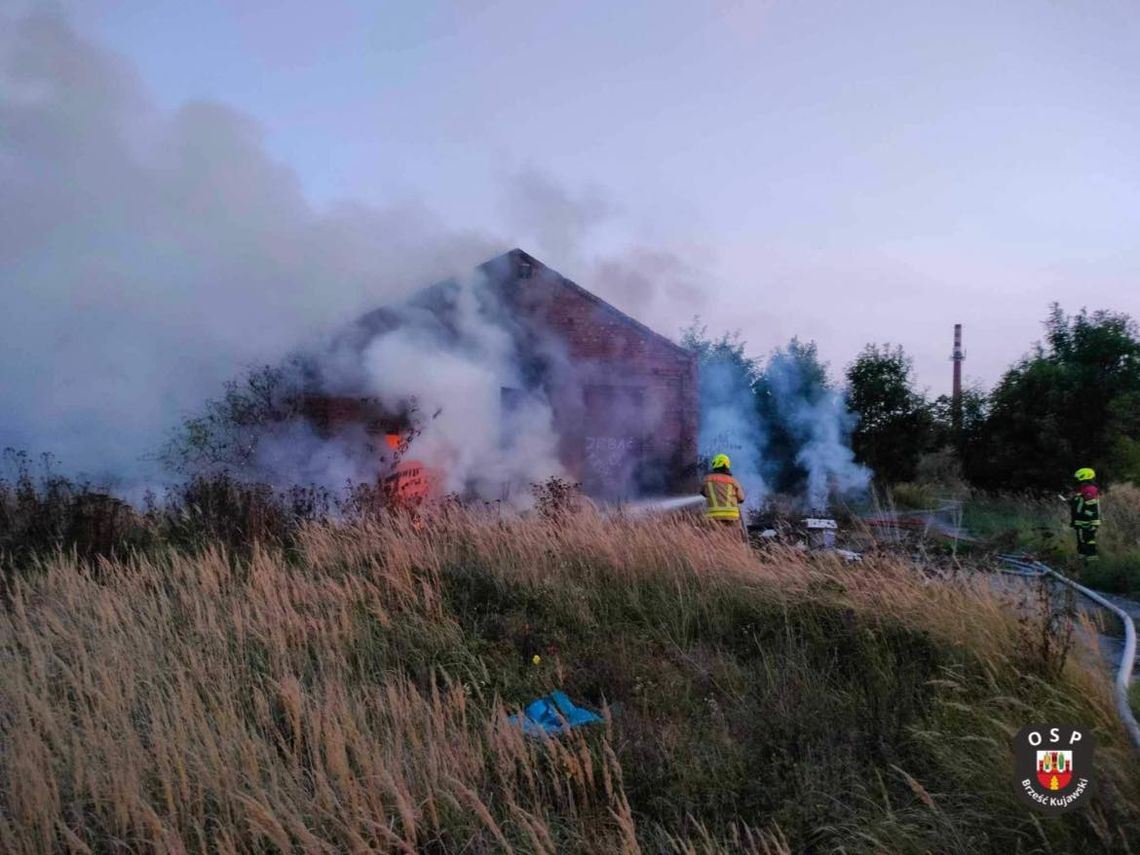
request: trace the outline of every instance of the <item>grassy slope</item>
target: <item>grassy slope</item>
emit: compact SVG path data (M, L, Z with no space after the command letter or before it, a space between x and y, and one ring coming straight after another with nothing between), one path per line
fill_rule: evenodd
M1055 567L1080 576L1082 582L1096 589L1140 597L1140 488L1126 484L1111 488L1102 499L1103 522L1098 536L1100 561L1085 568L1076 554L1075 543L1066 506L1057 500L1010 497L977 497L966 501L963 524L972 531L1005 548L1030 550Z
M93 576L58 558L28 578L0 618L1 850L17 852L88 846L234 851L312 850L447 851L803 851L1117 851L1140 842L1140 773L1114 716L1105 679L1072 658L1066 665L1031 654L1026 632L991 593L922 580L910 568L884 561L850 567L782 552L758 558L731 538L668 522L608 524L587 514L566 520L499 523L457 515L436 521L426 536L393 524L311 528L290 557L270 550L240 562L209 551L104 566ZM1097 732L1098 789L1092 810L1038 820L1014 799L1009 737L1026 722L1079 721ZM607 723L545 744L522 738L502 714L557 685L581 702L615 705Z

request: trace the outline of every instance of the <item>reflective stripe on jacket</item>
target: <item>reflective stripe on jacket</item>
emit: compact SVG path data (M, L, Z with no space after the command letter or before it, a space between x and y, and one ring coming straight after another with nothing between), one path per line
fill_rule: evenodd
M702 493L705 497L707 502L706 517L713 519L723 519L738 520L740 516L739 505L744 502L744 494L742 488L735 478L730 475L713 472L705 476L702 488Z
M1100 523L1099 492L1095 485L1085 485L1078 490L1071 500L1071 521L1073 526L1080 528L1098 527Z

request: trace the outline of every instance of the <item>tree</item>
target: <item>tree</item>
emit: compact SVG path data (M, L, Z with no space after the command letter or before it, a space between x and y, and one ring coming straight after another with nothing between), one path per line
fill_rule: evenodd
M784 492L799 492L806 479L806 470L796 459L803 442L802 431L793 410L796 404L809 406L818 401L827 387L826 369L819 360L815 342L804 344L794 337L785 347L775 349L770 355L762 371L758 373L755 385L755 404L760 422L765 428L766 448L763 471L765 479L774 489Z
M849 411L843 395L829 383L826 365L820 360L815 342L802 342L794 336L787 345L772 352L755 384L756 406L766 434L765 476L771 485L784 492L804 493L810 507L821 509L830 494L865 490L870 476L866 469L855 462L850 446L850 434L858 418Z
M1110 443L1108 459L1108 471L1114 480L1125 481L1140 484L1140 393L1128 393L1118 397L1109 406L1109 431Z
M724 333L718 338L710 337L707 326L702 324L699 318L694 318L690 325L682 330L681 345L697 354L699 364L705 365L718 363L730 366L741 381L751 387L759 373L759 366L756 360L747 356L745 352L746 345L739 331L732 333Z
M772 489L801 494L811 509L823 508L831 494L849 494L866 488L870 473L855 462L847 441L855 420L842 397L828 382L826 366L820 361L815 342L803 343L794 337L785 347L774 350L763 365L745 354L745 346L738 334L712 339L696 321L683 334L682 342L698 354L700 369L701 448L704 455L723 451L731 455L734 473L752 495L760 495Z
M757 417L755 398L755 385L760 372L757 362L745 354L745 344L738 333L722 335L719 339L710 337L706 326L695 319L682 333L682 345L697 353L699 369L700 445L703 458L722 451L732 454L738 475L755 482L750 486L755 488L760 477L760 460L764 443L764 435Z
M376 452L369 431L398 430L405 442L391 457L398 459L410 437L418 433L422 422L415 398L403 402L403 410L391 411L375 398L353 398L362 421L345 434L343 442L333 444L323 425L320 404L323 397L316 365L309 359L297 354L279 364L251 367L242 379L225 382L220 398L206 400L199 411L173 430L156 457L170 473L185 477L211 477L223 475L242 481L283 481L320 476L317 452L323 452L321 459L358 463L356 471L369 471L374 464Z
M961 414L961 423L959 433L955 432L952 395L939 395L930 405L934 426L934 438L933 445L940 448L949 447L960 453L963 449L968 448L983 426L988 415L989 405L989 397L983 389L977 386L968 386L962 389Z
M167 469L180 475L201 475L221 472L241 473L252 465L261 439L267 429L298 417L300 413L298 397L301 390L296 371L277 366L264 365L251 368L242 381L226 381L221 398L206 401L200 413L189 418L171 435L158 456Z
M1140 334L1134 321L1125 314L1082 310L1074 316L1068 316L1054 303L1045 324L1046 337L1002 377L991 395L990 410L965 461L967 473L973 482L989 488L1053 489L1066 483L1072 471L1081 466L1093 466L1106 481L1137 476L1136 442L1140 441Z
M933 408L914 387L913 361L900 346L868 344L848 367L845 373L849 406L860 416L852 437L852 447L858 460L871 468L883 483L913 480L922 454L938 446Z

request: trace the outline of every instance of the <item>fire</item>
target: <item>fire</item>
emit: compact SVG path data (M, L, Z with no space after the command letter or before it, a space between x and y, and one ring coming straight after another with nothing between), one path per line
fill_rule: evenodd
M412 509L417 508L426 502L440 497L443 481L442 472L427 465L422 461L413 459L400 459L389 474L383 479L383 488L388 498L392 503ZM392 452L399 451L405 444L405 436L397 433L388 433L384 436L387 447Z

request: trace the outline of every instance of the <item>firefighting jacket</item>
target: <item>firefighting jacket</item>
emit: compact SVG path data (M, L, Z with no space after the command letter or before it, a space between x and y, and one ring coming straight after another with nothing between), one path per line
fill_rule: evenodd
M1072 526L1080 528L1097 527L1101 523L1098 488L1091 484L1085 484L1080 487L1070 500L1071 520Z
M702 493L707 500L706 517L712 519L721 519L736 520L740 519L740 506L745 500L744 493L739 483L726 469L715 470L703 478Z

